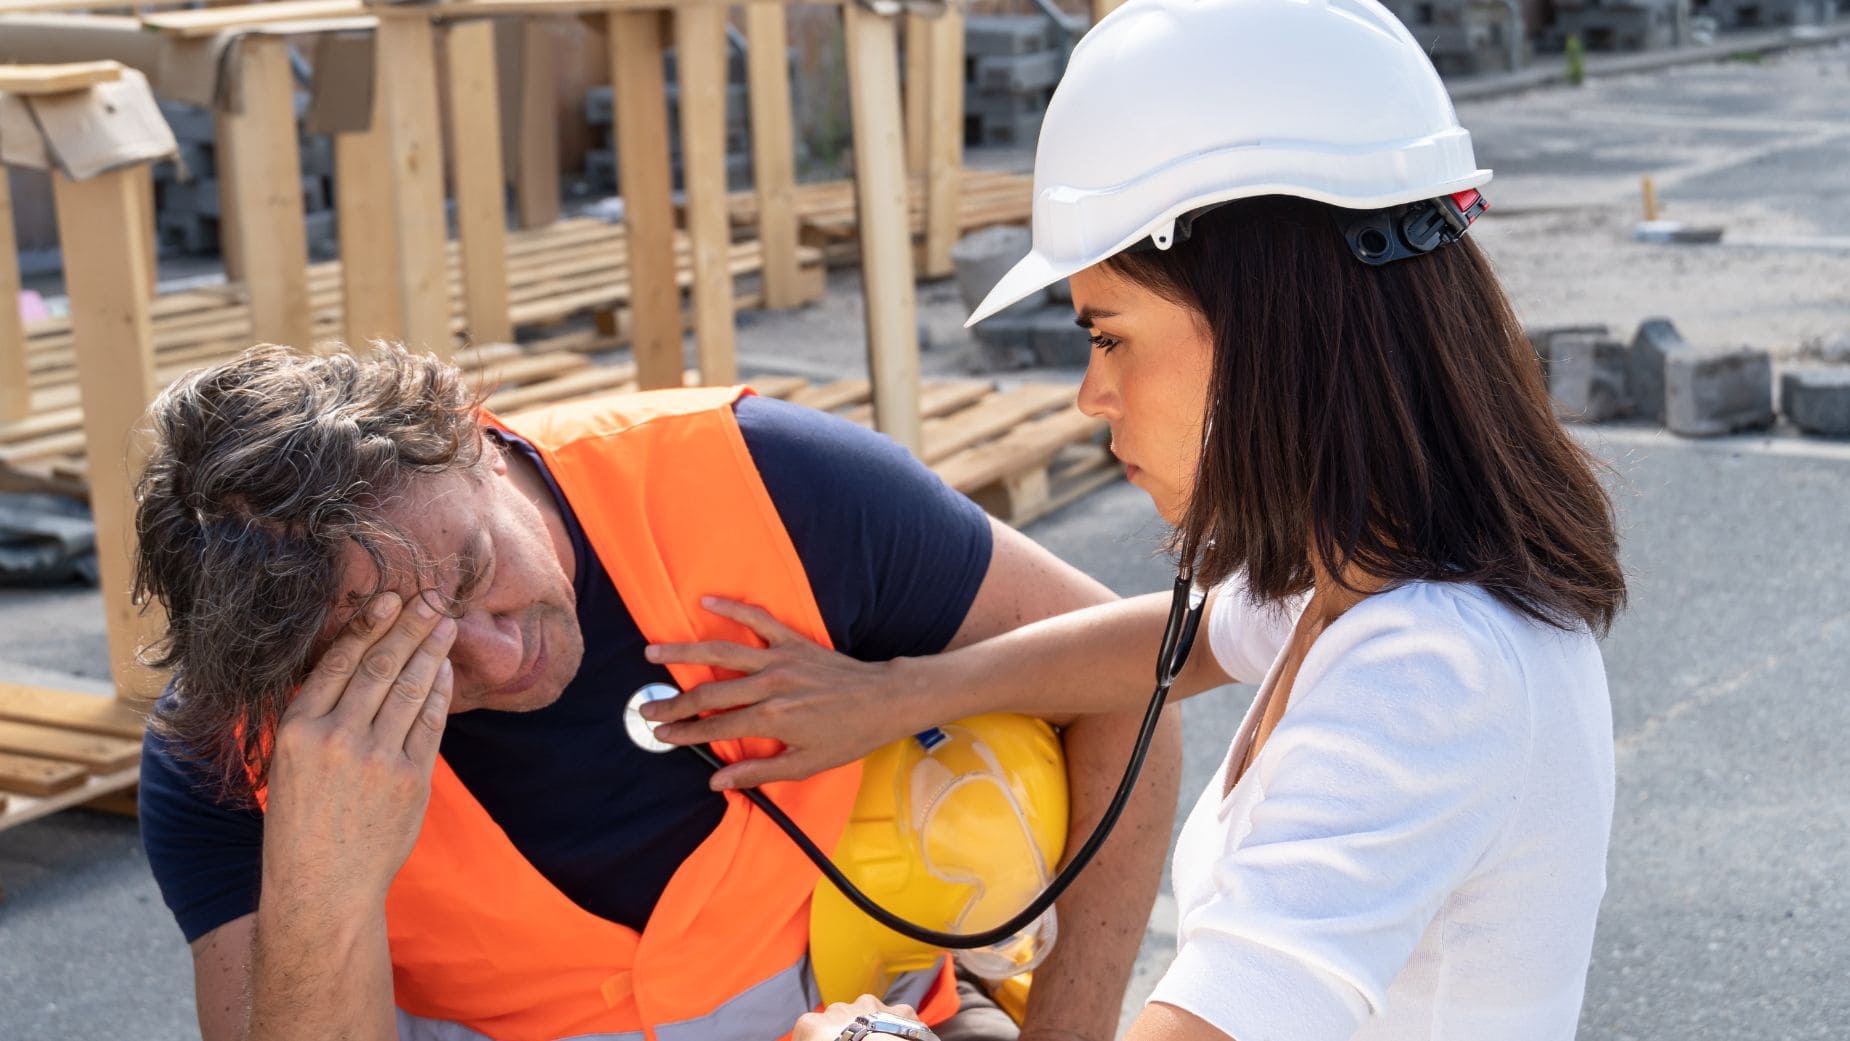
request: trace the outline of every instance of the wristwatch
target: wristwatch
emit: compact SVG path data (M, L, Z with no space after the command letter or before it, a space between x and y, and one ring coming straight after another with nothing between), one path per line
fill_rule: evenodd
M916 1041L938 1041L937 1035L922 1022L901 1017L888 1013L880 1012L859 1016L838 1035L837 1041L860 1041L872 1037L896 1037Z

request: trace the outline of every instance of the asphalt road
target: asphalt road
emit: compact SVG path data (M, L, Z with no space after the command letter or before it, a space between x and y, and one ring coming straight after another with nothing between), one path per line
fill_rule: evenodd
M1633 604L1605 643L1619 752L1618 806L1609 872L1581 1037L1603 1039L1841 1038L1850 1019L1850 956L1843 939L1850 917L1850 761L1840 746L1850 727L1850 560L1844 532L1850 505L1850 447L1783 441L1690 444L1644 429L1622 428L1585 435L1613 468L1610 480L1624 528ZM188 955L149 878L131 821L76 811L0 834L0 876L12 895L0 908L0 1039L145 1040L194 1037ZM1166 588L1169 571L1158 549L1161 529L1141 492L1117 484L1032 527L1031 533L1123 594ZM100 620L93 593L0 593L0 660L92 673L102 659ZM1251 692L1233 687L1186 703L1184 805L1207 783ZM1173 943L1173 912L1166 899L1156 908L1129 1009L1160 973Z

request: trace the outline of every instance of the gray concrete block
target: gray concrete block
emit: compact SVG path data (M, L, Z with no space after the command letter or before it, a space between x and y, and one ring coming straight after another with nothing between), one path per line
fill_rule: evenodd
M1041 303L1033 309L1023 312L1007 312L978 324L972 331L988 358L1001 360L999 367L1018 367L1023 364L1062 368L1083 368L1088 362L1091 349L1088 335L1075 324L1071 308L1062 305Z
M966 144L976 146L1012 146L1021 145L1032 146L1037 142L1044 116L1039 113L1029 113L1010 117L983 117L976 120L966 119Z
M1850 368L1811 367L1784 371L1780 376L1780 408L1782 413L1799 428L1809 433L1833 437L1850 437Z
M995 90L1017 93L1045 90L1057 84L1064 70L1066 57L1064 51L1053 49L1024 55L988 55L977 58L974 63L973 86L980 90Z
M990 55L1024 54L1047 50L1055 46L1054 25L1046 16L1037 15L970 16L966 21L966 54L970 59Z
M159 106L163 116L178 141L211 144L215 139L215 125L213 115L210 110L197 106L178 102L162 101Z
M1641 323L1631 343L1629 390L1639 415L1660 422L1665 422L1665 367L1667 359L1693 350L1669 320L1664 318L1650 318Z
M1713 436L1770 425L1774 419L1771 359L1767 352L1749 347L1730 349L1693 350L1667 357L1664 369L1665 389L1665 423L1672 432L1686 436Z
M1611 332L1609 327L1602 323L1587 323L1583 324L1573 324L1525 327L1525 334L1541 365L1545 380L1547 376L1551 347L1554 338L1564 334L1607 335Z
M1564 419L1582 422L1601 422L1631 414L1635 406L1628 389L1629 351L1624 343L1601 334L1574 333L1558 335L1552 339L1549 369L1549 386L1557 414Z
M1030 251L1031 235L1027 226L1005 225L985 228L963 236L951 249L954 274L960 297L967 311L974 310L1007 272ZM1045 302L1045 294L1034 294L1006 310L1002 314L1025 315Z

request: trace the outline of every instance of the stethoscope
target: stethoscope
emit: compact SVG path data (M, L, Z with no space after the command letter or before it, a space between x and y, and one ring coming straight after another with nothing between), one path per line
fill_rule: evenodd
M1205 607L1206 592L1192 581L1192 568L1185 565L1177 573L1167 620L1156 662L1156 683L1125 770L1112 799L1088 838L1044 890L1016 915L1000 925L975 933L948 933L918 925L888 911L856 887L792 819L756 787L737 790L773 820L847 900L878 923L906 937L935 947L964 950L992 946L1017 934L1039 919L1061 896L1095 856L1120 817L1135 786L1172 685L1189 658ZM640 716L641 705L677 696L682 692L668 683L650 683L632 694L624 717L631 741L646 751L664 753L685 747L717 771L726 764L705 745L677 746L658 740L653 733L655 724Z

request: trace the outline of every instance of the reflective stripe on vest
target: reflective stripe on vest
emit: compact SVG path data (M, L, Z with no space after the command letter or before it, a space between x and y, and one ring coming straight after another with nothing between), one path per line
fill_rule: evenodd
M709 1015L655 1026L654 1041L763 1041L766 1024L791 1023L820 1004L819 993L805 959L742 993ZM496 1041L462 1024L417 1017L400 1009L397 1019L399 1041ZM883 999L889 1004L922 1005L941 976L940 968L903 974L897 978ZM582 1034L560 1041L647 1041L643 1030L614 1033Z

